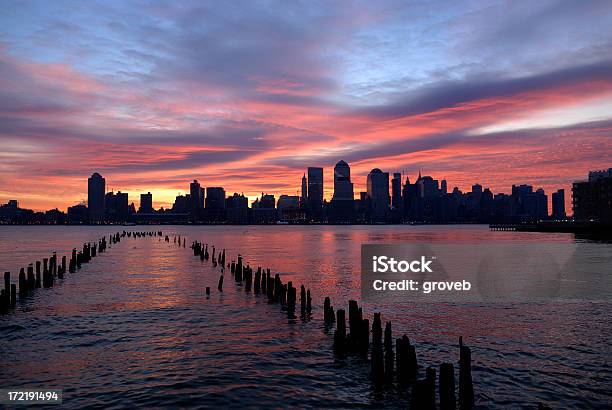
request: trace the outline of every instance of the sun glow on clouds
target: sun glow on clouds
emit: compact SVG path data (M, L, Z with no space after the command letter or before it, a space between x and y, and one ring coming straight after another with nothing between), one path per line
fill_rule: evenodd
M325 196L332 198L332 166L342 158L350 163L356 193L365 189L366 174L375 167L391 172L404 172L413 180L419 170L466 190L477 181L497 192L509 192L512 183L529 183L550 190L566 188L590 169L611 166L612 90L611 6L595 2L586 10L579 4L541 4L549 13L503 4L406 5L392 2L355 6L284 3L265 8L254 2L239 5L159 3L148 8L120 2L94 3L77 7L59 2L15 5L0 16L0 113L0 202L15 198L24 206L42 210L57 206L64 209L86 198L86 177L96 170L104 175L110 188L130 192L130 201L138 202L140 192L152 191L156 206L169 206L178 193L187 193L190 180L255 197L261 193L296 194L306 166L325 166ZM554 30L556 37L547 37L545 30Z

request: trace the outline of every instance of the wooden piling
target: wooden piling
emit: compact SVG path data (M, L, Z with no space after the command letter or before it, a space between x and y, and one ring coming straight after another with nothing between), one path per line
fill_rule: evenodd
M381 317L380 313L374 313L374 317L372 325L372 338L371 361L371 376L372 382L376 385L381 385L384 381L384 377L385 373L384 368L384 356L382 348L382 330Z
M439 392L440 410L455 410L456 408L455 386L454 367L452 363L443 363L440 365L439 380Z
M337 326L336 330L334 334L334 349L335 353L342 355L345 351L346 341L346 332L345 311L342 309L338 309L337 312L337 321L336 319Z
M459 408L462 410L468 410L473 408L474 404L474 395L472 378L471 373L471 349L463 344L462 336L459 341L460 352L459 369Z
M27 282L28 290L31 290L35 289L36 285L36 281L34 273L34 268L32 264L30 264L27 268Z
M10 286L11 288L10 279L10 271L9 273L8 271L4 273L4 284L5 296L8 300L8 304L12 303L11 302L11 291Z
M223 275L220 275L219 281L218 284L218 290L219 292L223 292L223 277L224 279Z
M20 298L23 297L27 296L27 284L25 272L23 268L20 269L19 278L19 294Z
M387 382L391 382L393 377L394 371L394 355L393 348L392 327L391 322L386 322L384 334L384 355L385 365L384 363L385 381Z
M301 285L300 292L301 311L301 315L304 316L305 316L306 312L306 293L304 285Z

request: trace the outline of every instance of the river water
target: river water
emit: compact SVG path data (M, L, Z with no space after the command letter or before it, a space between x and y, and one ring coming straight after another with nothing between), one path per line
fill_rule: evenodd
M0 270L11 271L14 282L20 268L55 251L67 256L72 248L119 230L162 230L165 235L187 237L185 250L155 237L125 239L49 289L38 289L10 313L0 316L0 388L63 388L63 405L70 408L92 407L185 407L220 408L339 407L406 408L410 395L400 389L375 390L369 381L369 367L360 357L335 358L332 349L333 332L325 332L322 319L323 298L329 295L335 308L347 307L349 299L360 299L360 252L362 243L391 243L522 244L579 244L593 263L609 266L612 244L575 238L570 234L490 232L486 226L178 226L138 227L0 226ZM392 321L395 337L406 333L415 344L420 368L458 361L457 337L462 336L472 350L472 369L477 403L480 408L536 408L539 401L555 408L607 408L612 402L610 298L581 296L517 301L472 300L468 301L363 301L364 314L371 319L373 311L382 311L383 321ZM291 320L275 305L235 284L227 271L223 294L216 291L219 270L193 256L188 244L194 239L227 249L228 261L240 252L252 266L269 267L272 272L312 290L314 316L309 320ZM577 279L599 289L611 290L612 272L599 270L598 275ZM204 294L207 285L213 289L209 298Z

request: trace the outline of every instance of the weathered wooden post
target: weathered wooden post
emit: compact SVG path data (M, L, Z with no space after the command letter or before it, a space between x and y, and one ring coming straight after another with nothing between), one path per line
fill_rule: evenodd
M20 298L25 297L27 294L27 284L25 272L23 268L21 268L19 275L19 294Z
M393 348L392 327L391 322L386 322L384 334L384 357L385 365L384 363L385 381L387 382L391 382L393 378L394 370L394 355Z
M367 355L370 343L370 339L369 336L370 332L369 319L362 319L359 334L358 345L360 354L367 359ZM361 312L361 307L360 310Z
M261 267L258 267L256 272L255 273L255 278L254 289L255 293L259 293L261 288Z
M410 405L410 409L417 410L435 410L435 369L429 366L426 371L426 378L422 380L418 380L413 384Z
M206 287L206 295L209 296L210 296L210 287Z
M17 288L16 284L11 284L11 304L14 306L16 303Z
M10 277L10 271L9 273L8 271L4 273L4 287L5 293L10 305L11 300Z
M383 383L385 374L384 367L384 357L382 347L382 326L380 313L374 313L374 317L372 327L372 338L371 361L371 375L372 381L375 385L379 385Z
M300 291L301 311L301 316L305 316L306 310L306 293L304 285L301 285Z
M293 318L294 316L295 309L296 305L296 288L292 286L292 281L289 281L287 285L287 305L288 317Z
M308 315L310 315L312 311L312 302L311 293L309 289L307 290L306 303L306 311Z
M455 386L454 367L452 363L443 363L440 365L439 382L439 388L440 410L455 410L456 408Z
M261 291L263 294L267 294L267 280L268 282L267 276L265 271L262 271L261 286Z
M223 275L220 275L219 281L218 284L218 290L219 292L223 292L223 277L224 279Z
M34 268L32 264L30 264L27 268L27 285L29 290L31 290L35 289L36 283L36 281L34 273Z
M42 285L41 278L41 263L40 261L36 261L35 264L36 269L35 271L36 279L36 283L35 287L39 289Z
M468 410L473 408L474 404L474 395L472 378L471 373L471 351L469 347L463 345L462 337L460 337L459 342L460 351L459 372L459 406L461 410Z
M335 353L342 355L345 351L346 339L346 329L345 314L345 310L341 309L337 309L337 326L336 330L334 334L334 349Z

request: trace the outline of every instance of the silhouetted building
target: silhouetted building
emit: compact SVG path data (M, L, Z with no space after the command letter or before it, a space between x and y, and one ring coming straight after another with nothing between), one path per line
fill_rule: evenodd
M401 210L403 207L402 200L401 173L394 173L391 183L392 194L391 199L391 205L394 209Z
M140 195L140 203L139 212L142 213L153 213L154 211L152 203L152 195L149 191L148 193Z
M350 167L345 161L341 160L334 166L334 193L329 207L328 216L328 220L333 223L350 223L354 221L355 217L355 206L353 186L350 175Z
M260 224L264 224L275 223L277 219L275 205L275 199L274 195L262 194L261 198L258 198L253 202L251 211L252 213L252 219L253 223Z
M99 223L104 221L105 213L105 179L97 172L92 174L92 176L88 178L88 202L89 220L90 222Z
M551 216L555 219L566 219L565 200L564 189L560 189L552 193L552 214Z
M206 198L205 202L206 212L207 219L211 222L221 222L225 220L225 192L224 188L220 187L208 187L206 190Z
M582 221L596 221L607 225L612 224L612 168L601 171L590 171L588 181L580 182L575 182L572 187L573 201L573 207L574 219Z
M235 193L226 199L226 210L227 222L234 224L248 224L248 199L244 195Z
M87 206L83 205L84 204L79 204L68 208L67 217L69 223L74 224L79 224L88 222L89 218L89 214Z
M440 189L442 194L447 194L447 182L444 178L441 182Z
M301 181L301 197L300 206L304 208L307 207L307 197L308 193L307 186L307 179L305 174L304 174Z
M304 215L303 210L300 209L300 197L298 196L281 195L277 202L277 212L279 220L285 222L293 222L304 219Z
M402 186L401 173L394 173L391 182L391 205L390 222L398 223L403 221L404 210L404 205L402 195Z
M308 198L308 208L310 213L311 219L318 220L322 219L323 193L324 193L323 174L323 168L315 167L309 167L307 171L308 177L308 190L307 194Z
M131 213L129 209L128 198L128 193L123 193L119 191L115 194L112 192L108 192L105 196L105 208L106 218L108 221L119 222L123 222L128 221L129 217Z
M371 218L373 222L385 222L389 208L390 201L389 190L389 175L387 172L383 172L379 169L375 168L367 175L367 196L372 213Z
M202 212L204 208L204 190L196 179L190 184L189 209L189 213L190 211L192 222L200 219Z
M519 220L524 221L531 221L545 219L548 217L548 199L543 189L539 189L534 192L532 185L512 185L512 197L514 204L515 217Z
M45 212L45 218L44 223L51 224L65 224L67 221L67 217L66 213L63 212L56 208L55 209L49 210Z
M174 203L172 207L172 212L175 213L188 213L189 211L189 207L190 195L177 195L175 199Z
M335 165L334 170L334 189L333 200L354 200L353 188L353 184L350 177L350 167L345 161L341 160Z

